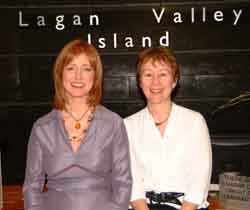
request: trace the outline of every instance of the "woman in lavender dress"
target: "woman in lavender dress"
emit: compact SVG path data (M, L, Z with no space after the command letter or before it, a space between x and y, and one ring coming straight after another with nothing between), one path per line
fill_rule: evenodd
M84 41L78 40L74 40L67 44L61 51L54 65L54 84L55 88L54 107L51 112L40 118L34 123L29 140L25 180L23 188L25 209L28 210L124 210L128 208L131 189L131 182L130 164L127 135L122 119L116 114L112 112L100 104L102 92L102 66L100 58L95 48L91 45ZM46 176L48 192L42 192L44 184Z

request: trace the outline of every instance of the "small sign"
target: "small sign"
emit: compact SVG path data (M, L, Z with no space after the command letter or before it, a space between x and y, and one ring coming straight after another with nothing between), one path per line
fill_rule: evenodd
M219 178L220 191L219 196L220 202L224 208L228 208L234 210L249 210L250 208L250 177L243 176L239 176L239 173L235 172L227 172L220 175Z

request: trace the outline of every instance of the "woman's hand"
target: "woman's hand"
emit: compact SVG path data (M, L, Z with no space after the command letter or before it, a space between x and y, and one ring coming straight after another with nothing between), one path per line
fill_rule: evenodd
M131 206L132 206L134 210L149 210L149 208L145 199L139 199L131 202Z
M181 210L196 210L197 209L197 205L190 202L184 201L180 209Z

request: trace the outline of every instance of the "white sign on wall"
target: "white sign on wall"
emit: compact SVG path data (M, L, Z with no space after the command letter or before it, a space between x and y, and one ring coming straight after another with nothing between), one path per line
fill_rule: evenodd
M220 203L221 201L223 207L228 208L235 210L249 210L250 206L250 177L242 176L240 176L234 173L225 173L220 175L219 179L220 189Z

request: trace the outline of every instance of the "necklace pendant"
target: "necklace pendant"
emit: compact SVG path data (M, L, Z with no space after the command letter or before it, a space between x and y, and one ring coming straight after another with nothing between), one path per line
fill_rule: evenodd
M80 122L76 122L75 125L75 129L77 129L77 130L81 128L81 126Z

